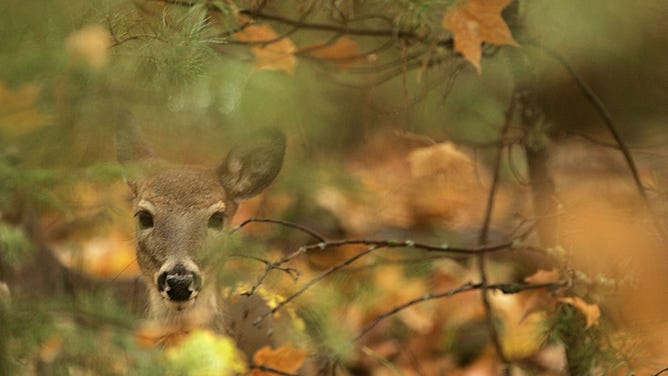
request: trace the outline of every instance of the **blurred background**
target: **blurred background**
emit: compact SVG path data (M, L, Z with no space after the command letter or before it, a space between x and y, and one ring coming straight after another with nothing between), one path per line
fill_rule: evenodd
M137 324L144 314L144 289L135 260L131 195L115 156L114 129L130 121L161 157L174 162L215 166L255 129L280 128L289 140L283 171L268 191L242 205L231 226L249 217L266 217L299 223L331 239L389 239L478 247L492 183L497 182L488 243L520 240L524 245L490 258L490 282L520 282L542 269L557 268L561 276L575 281L568 292L601 309L599 324L590 327L587 312L536 294L492 295L504 351L518 374L583 374L652 373L668 366L668 279L668 250L658 234L665 233L668 174L668 53L668 6L660 0L637 3L619 0L513 2L503 13L520 47L483 44L481 73L452 49L452 32L442 26L445 12L459 4L455 1L392 0L262 1L6 1L0 3L0 282L0 374L162 374L179 365L164 361L162 351L138 341ZM307 332L321 350L339 361L341 374L496 374L499 363L485 325L485 314L477 291L421 303L387 319L355 342L350 340L381 312L410 300L480 279L473 259L451 259L409 248L382 251L329 276L293 304L305 316ZM303 233L280 225L250 224L234 234L233 250L273 261L315 241ZM272 273L263 286L287 296L318 274L366 248L352 245L306 256L294 262L303 275L297 283L283 273ZM266 266L251 260L232 260L222 273L230 285L252 285ZM603 103L636 164L644 199L619 147L596 108L595 99ZM525 89L530 100L509 108L518 87ZM538 185L547 189L549 213L542 211ZM585 96L577 80L586 82L598 99ZM527 109L534 111L532 124L522 124ZM499 146L502 150L497 180L494 176Z

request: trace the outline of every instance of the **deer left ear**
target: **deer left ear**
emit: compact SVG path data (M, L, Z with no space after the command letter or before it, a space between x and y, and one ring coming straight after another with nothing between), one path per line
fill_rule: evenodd
M283 133L273 128L259 133L251 144L238 146L231 150L225 160L216 170L222 185L230 196L237 201L251 198L266 189L276 177L281 169L286 146L286 139Z

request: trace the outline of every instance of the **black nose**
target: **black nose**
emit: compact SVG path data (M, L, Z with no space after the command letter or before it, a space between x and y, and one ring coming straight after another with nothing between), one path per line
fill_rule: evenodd
M201 282L201 277L196 273L188 270L181 264L177 264L172 270L161 273L158 277L158 287L161 292L166 292L169 298L174 301L185 301L191 298L195 292L199 290Z

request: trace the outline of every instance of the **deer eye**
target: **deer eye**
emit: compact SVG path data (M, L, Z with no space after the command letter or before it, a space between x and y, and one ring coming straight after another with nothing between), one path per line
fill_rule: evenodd
M222 230L223 228L225 218L225 214L224 213L219 211L212 214L208 221L208 228L216 230Z
M143 209L138 211L135 215L136 218L137 216L137 221L139 229L142 230L153 228L154 224L154 222L153 215L148 211Z

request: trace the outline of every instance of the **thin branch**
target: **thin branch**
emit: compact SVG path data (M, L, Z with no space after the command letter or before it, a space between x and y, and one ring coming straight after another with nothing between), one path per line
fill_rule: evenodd
M279 263L269 261L255 256L247 255L234 254L229 256L233 257L246 258L261 262L265 264L265 269L262 275L258 279L254 285L247 291L240 294L242 295L249 296L253 295L264 281L268 275L270 271L274 270L278 270L283 272L290 276L294 281L297 281L301 275L300 271L297 269L283 266Z
M262 371L262 373L266 373L265 372L274 374L282 376L297 376L299 375L283 371L275 368L260 364L256 364L252 363L248 366L251 370L255 370Z
M231 234L237 231L251 223L270 223L279 224L283 226L296 229L301 231L322 242L326 242L326 238L317 232L309 228L299 224L287 221L267 218L256 218L250 217L241 223L230 230Z
M651 375L654 376L658 376L664 373L664 372L668 372L668 367L666 367L657 372Z
M375 318L362 328L359 334L354 337L352 341L357 341L385 319L394 315L410 307L427 301L450 297L463 292L478 290L482 288L482 283L476 283L468 282L455 288L438 293L426 294L422 296L408 301L379 314ZM498 290L505 294L515 294L523 291L539 289L544 289L555 290L568 285L568 280L561 280L553 282L533 284L515 283L508 283L490 284L485 287L489 290Z
M506 367L506 373L510 372L508 367L508 360L505 355L501 344L499 335L494 320L493 308L489 299L488 286L488 279L486 267L486 257L485 253L480 253L477 258L480 277L480 293L481 301L485 310L488 329L497 354ZM484 246L488 241L488 235L500 173L501 162L505 146L503 143L498 146L494 166L492 182L489 192L484 219L481 228L479 236L479 245ZM500 140L504 140L506 133L510 126L512 120L516 98L514 92L507 107L504 123L500 135Z
M469 248L463 247L452 247L446 244L438 245L416 242L409 240L402 241L384 240L358 239L343 239L341 240L324 241L320 243L307 245L301 247L295 252L284 259L287 261L291 260L300 255L309 251L316 250L324 250L328 248L339 247L345 245L363 245L380 247L385 248L411 248L425 250L430 252L434 252L458 254L475 255L483 253L498 252L512 247L513 242L505 242L492 245Z
M428 37L419 35L413 31L409 30L402 30L393 28L387 29L353 28L346 25L341 25L305 22L281 16L264 13L259 10L243 9L237 13L254 18L276 22L296 28L301 29L333 32L341 34L370 37L388 37L407 40L424 41ZM168 4L185 7L191 7L198 3L186 0L154 0ZM448 48L453 48L453 38L447 38L436 41L436 45ZM220 9L212 4L206 3L207 9L213 11L220 12Z
M343 268L351 264L361 258L382 247L379 246L371 246L364 251L359 253L354 256L347 259L332 266L306 283L297 291L280 302L268 312L256 319L255 324L258 324L270 315L274 314L284 306L301 295L312 286L338 270Z
M554 50L538 43L534 42L529 44L538 48L561 64L564 69L570 74L585 97L592 105L601 118L606 127L614 139L623 156L633 178L636 187L639 193L648 209L658 233L664 243L668 243L668 239L661 222L650 204L648 196L639 174L638 169L629 148L622 138L615 125L609 112L604 103L579 73L566 61L564 57Z

